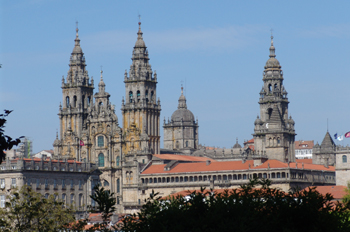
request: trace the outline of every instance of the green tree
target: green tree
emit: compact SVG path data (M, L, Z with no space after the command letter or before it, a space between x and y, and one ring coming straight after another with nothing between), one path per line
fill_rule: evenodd
M0 114L0 165L4 159L5 160L6 155L4 152L5 150L9 150L13 148L12 147L17 145L21 142L20 139L21 137L16 139L12 139L11 137L4 134L4 131L6 120L7 122L6 117L13 111L8 110L4 110L5 112L4 114Z
M74 214L73 216L74 210L70 207L65 207L63 202L61 200L57 200L55 195L51 195L47 198L32 190L31 187L25 185L19 190L10 193L5 208L0 210L0 231L5 231L24 232L35 231L39 232L44 231L50 232L57 231L67 228L69 224L75 221Z
M348 182L347 187L345 190L346 193L344 197L343 198L343 202L349 204L350 204L350 182L349 184Z
M312 231L350 231L349 210L348 206L338 202L336 203L332 202L333 198L330 194L322 195L313 188L286 193L276 188L270 188L270 182L267 180L252 180L248 185L244 185L239 189L226 190L222 193L217 193L203 189L200 191L194 191L186 198L179 196L168 199L162 199L157 194L153 193L143 206L140 212L127 217L123 221L122 231L148 232L153 231L165 232L180 231L202 232L221 231L257 231L261 232L268 231L283 231L287 232ZM258 184L260 188L255 188Z

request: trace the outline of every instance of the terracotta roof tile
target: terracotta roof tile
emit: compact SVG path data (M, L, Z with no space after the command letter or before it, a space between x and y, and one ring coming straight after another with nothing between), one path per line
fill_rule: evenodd
M346 190L347 187L345 186L318 186L317 185L316 190L323 195L327 194L325 193L330 193L336 199L341 199L347 194L345 190Z
M271 168L269 169L280 168L288 168L288 163L284 163L280 161L276 160L269 160L258 166L254 167L254 163L253 160L248 160L244 163L241 161L231 161L217 162L213 162L208 165L204 162L198 163L180 163L168 171L163 171L166 164L156 165L152 165L143 172L141 173L144 174L169 173L200 172L220 171L239 170L248 170L249 168L253 170ZM294 163L289 163L289 168L296 169L321 170L326 171L335 171L335 167L330 165L327 169L326 166L307 163L302 164L293 162Z
M312 141L304 141L300 140L302 141L295 141L295 149L301 150L304 149L312 149L314 145L314 141L310 140Z
M210 158L204 157L190 156L184 155L166 154L156 154L154 156L160 159L167 160L174 160L185 161L202 162L207 162L205 161L210 160L212 162L216 162L216 161Z

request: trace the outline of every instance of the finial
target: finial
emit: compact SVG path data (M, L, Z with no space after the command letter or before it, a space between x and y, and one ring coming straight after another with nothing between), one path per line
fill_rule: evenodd
M142 15L138 14L139 21L138 24L141 25L141 16Z
M275 53L275 48L273 44L273 38L274 38L272 33L273 29L271 29L271 40L270 53L269 57L271 58L276 56Z
M78 33L79 29L78 28L78 21L76 21L76 37L78 37Z
M181 83L181 95L183 95L183 87Z
M238 144L238 137L236 137L236 144Z
M58 129L56 129L56 139L58 139Z
M101 69L100 74L101 72L100 78L101 76L101 81L103 81L103 74L102 76L103 71L102 68L103 66L101 64Z

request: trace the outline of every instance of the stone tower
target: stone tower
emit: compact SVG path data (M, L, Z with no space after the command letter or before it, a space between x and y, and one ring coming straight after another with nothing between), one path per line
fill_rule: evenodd
M141 24L139 21L139 28L137 40L134 47L132 55L132 63L130 67L129 76L125 70L125 77L124 77L126 100L122 102L123 127L125 134L125 146L123 150L123 154L136 155L138 162L143 163L148 162L151 158L150 154L158 154L160 151L160 137L159 118L161 109L160 100L156 98L157 77L156 73L153 74L151 66L149 63L148 51L142 36Z
M164 118L164 126L163 124L164 132L164 148L172 150L180 150L186 153L191 153L198 148L198 119L196 122L192 112L187 109L186 99L183 93L183 87L181 87L181 95L178 101L178 109L173 113L171 117L171 121L166 122Z
M89 109L93 103L93 93L94 85L92 77L90 82L86 67L84 54L80 46L80 40L78 34L78 27L76 31L75 45L70 57L69 69L66 80L62 76L62 85L63 107L60 103L59 111L60 129L60 140L56 139L54 145L54 151L55 155L61 154L60 155L67 158L74 158L78 160L80 159L78 149L79 151L79 139L82 135L83 126L87 118Z
M318 142L313 148L312 160L313 164L329 165L334 166L336 163L336 146L331 136L328 131L327 132L320 146Z
M295 150L294 146L295 136L294 121L290 116L288 119L288 106L289 102L287 96L287 92L283 85L283 73L279 62L275 57L275 48L273 44L273 35L271 38L270 57L266 63L264 72L263 73L263 80L264 84L260 93L259 106L260 104L260 118L258 116L255 122L255 127L253 136L254 138L255 153L265 155L270 159L276 159L285 162L295 162Z

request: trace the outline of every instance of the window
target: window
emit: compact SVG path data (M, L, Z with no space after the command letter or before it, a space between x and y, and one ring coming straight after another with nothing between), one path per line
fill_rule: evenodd
M188 141L186 141L185 145L186 143L186 147L188 147Z
M58 180L54 179L54 189L57 189L57 181Z
M45 188L49 187L48 186L48 179L45 179Z
M0 208L4 208L5 206L6 196L4 195L0 195Z
M100 153L98 156L98 166L100 167L104 167L104 157L103 153Z
M105 180L104 182L104 186L109 186L109 182Z
M5 179L0 179L0 188L4 189L5 187Z
M47 199L49 198L49 194L47 192L45 195L46 200Z
M36 185L37 187L40 186L40 179L36 179Z
M82 207L83 205L83 203L84 199L83 194L79 194L79 207Z
M74 194L71 194L70 200L70 204L73 204L74 202Z
M118 195L117 198L117 204L120 204L120 200Z
M347 163L347 156L345 155L342 156L342 161L343 163Z
M67 96L66 99L66 106L68 109L70 104L69 100L69 96Z
M120 156L117 156L116 159L116 166L119 166L120 160Z
M269 84L268 88L270 93L272 90L271 84Z
M117 179L117 193L120 193L120 179Z
M137 99L139 103L140 100L140 91L138 89L137 94Z
M98 136L98 147L103 147L104 145L104 137L102 136Z
M87 103L89 107L91 103L91 98L90 95L87 99Z
M152 90L151 93L151 101L153 101L154 92Z
M133 93L131 90L129 93L129 102L132 103L133 99Z
M77 107L77 98L75 95L73 98L73 107Z
M74 187L74 182L72 178L70 181L70 186L72 190Z
M65 188L65 181L66 180L62 179L62 188Z
M16 180L17 179L13 178L11 180L11 185L12 187L16 187Z
M79 189L82 189L82 182L83 181L79 180Z

